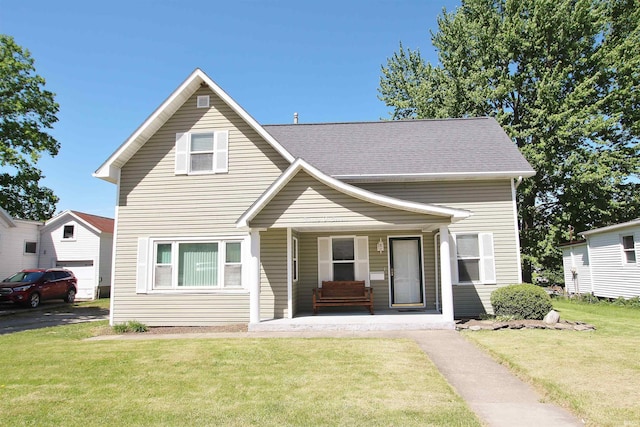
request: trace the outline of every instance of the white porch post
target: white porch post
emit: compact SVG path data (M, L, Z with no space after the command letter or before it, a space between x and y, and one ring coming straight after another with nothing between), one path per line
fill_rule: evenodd
M440 261L441 283L442 305L442 314L445 321L453 322L454 318L453 313L453 298L451 272L449 238L448 226L442 226L439 228L440 238Z
M293 262L292 245L292 233L291 228L287 228L287 308L287 318L292 320L293 316L293 301L292 297L293 289L293 275L292 266Z
M250 290L250 323L260 323L260 231L256 229L252 229L250 234L251 238L250 253L251 253L250 276L249 282Z

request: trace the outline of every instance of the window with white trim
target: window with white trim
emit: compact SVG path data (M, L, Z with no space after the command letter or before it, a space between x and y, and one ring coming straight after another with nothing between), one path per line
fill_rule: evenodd
M242 288L242 245L240 241L155 241L153 247L153 268L152 289L159 290L200 289ZM139 254L140 258L145 254Z
M318 237L318 285L321 286L321 281L337 281L364 280L368 287L369 281L368 236L333 236L331 237Z
M626 235L622 237L622 243L623 259L626 264L632 264L636 263L635 243L634 239L634 235Z
M228 173L228 147L229 131L196 131L176 134L175 159L175 174L179 175L196 174L207 174Z
M451 245L452 253L452 279L453 283L464 284L496 284L496 279L493 241L493 235L490 233L460 233L451 235L453 240Z
M197 108L208 108L210 104L210 96L208 95L200 95L198 96L197 97L197 102L196 104Z
M63 228L63 239L68 240L74 239L74 225L65 225Z
M298 281L298 240L296 237L292 237L292 269L293 281L296 282Z

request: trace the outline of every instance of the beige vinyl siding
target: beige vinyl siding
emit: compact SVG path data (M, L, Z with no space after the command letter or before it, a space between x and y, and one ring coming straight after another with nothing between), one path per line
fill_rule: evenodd
M197 295L181 293L167 295L135 294L137 237L165 237L170 238L232 236L244 236L235 226L235 222L244 212L288 166L287 162L234 112L207 88L200 88L185 103L123 167L121 171L118 213L118 231L115 245L117 258L114 281L115 285L113 314L115 322L135 319L150 325L207 325L248 321L249 301L248 291L239 293L214 292ZM176 133L195 130L229 130L229 170L226 174L174 175ZM197 95L211 95L211 108L196 109Z
M611 298L624 297L626 298L640 296L640 225L623 229L617 229L612 231L589 235L588 240L593 292L595 296ZM634 235L636 263L623 263L622 236Z
M374 226L416 224L434 224L442 221L442 217L430 216L381 206L361 200L336 190L318 181L304 171L300 171L288 183L251 222L251 227L302 227L320 223L342 225Z
M286 229L276 229L260 232L261 272L260 315L262 319L285 318L288 314L287 287L287 233Z
M454 316L459 317L474 316L486 312L491 312L490 293L497 287L519 282L519 273L517 243L518 238L515 227L514 208L511 189L511 182L507 180L482 181L465 180L446 182L447 181L392 183L365 183L357 184L359 187L393 197L423 203L439 205L472 212L471 216L450 226L450 233L479 232L489 232L493 234L497 285L453 285L454 302Z
M296 288L297 312L302 313L310 313L312 309L312 289L317 286L318 268L318 256L317 241L318 237L341 236L367 236L369 248L369 271L383 271L386 279L370 281L374 292L374 309L379 310L388 309L390 304L390 292L388 258L389 253L388 242L388 236L422 236L423 242L423 258L424 266L427 309L435 309L435 274L433 233L423 233L419 230L407 231L394 231L357 232L299 233L300 255L300 279ZM383 253L378 252L376 246L381 237L384 243L385 249Z

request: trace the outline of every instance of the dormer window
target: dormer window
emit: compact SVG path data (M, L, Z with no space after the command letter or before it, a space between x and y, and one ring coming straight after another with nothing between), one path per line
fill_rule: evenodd
M74 225L65 225L63 229L63 239L69 240L70 239L74 239Z

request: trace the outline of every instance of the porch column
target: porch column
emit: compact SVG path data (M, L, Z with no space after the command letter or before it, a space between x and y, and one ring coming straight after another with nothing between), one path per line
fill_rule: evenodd
M291 228L287 228L287 309L287 318L292 319L293 317L293 301L292 297L293 289L293 274L292 267L293 263L292 244L292 233Z
M250 233L250 256L251 254L249 283L250 291L250 323L260 323L260 231L256 229L252 229Z
M453 313L453 299L451 273L449 238L448 226L442 226L439 228L440 238L440 261L441 283L442 305L442 314L445 321L453 322L454 318Z

